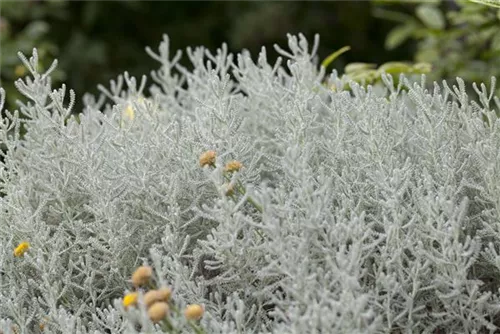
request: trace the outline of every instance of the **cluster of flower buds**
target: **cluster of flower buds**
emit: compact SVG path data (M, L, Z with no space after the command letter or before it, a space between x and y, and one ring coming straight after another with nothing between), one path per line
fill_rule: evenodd
M158 323L167 322L167 325L172 326L168 323L168 319L171 310L178 314L180 314L176 307L172 304L171 299L172 290L166 287L155 289L151 289L145 292L143 296L143 302L146 308L149 319L154 323ZM123 305L126 310L132 307L138 306L139 296L138 288L139 289L149 286L152 286L151 280L153 273L151 266L139 266L131 276L131 281L136 291L128 293L123 297ZM203 317L204 309L201 305L195 304L190 304L184 310L184 317L189 321L194 321L199 320ZM191 323L192 327L196 328L198 333L204 333L201 329Z

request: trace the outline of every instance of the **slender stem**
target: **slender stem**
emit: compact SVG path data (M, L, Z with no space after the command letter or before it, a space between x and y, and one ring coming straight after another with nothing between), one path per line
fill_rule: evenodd
M188 323L193 330L194 330L196 334L206 334L204 330L191 321L188 321Z
M261 213L263 213L263 210L261 206L254 201L252 197L248 196L247 199L248 202L252 205ZM238 182L237 189L240 194L244 195L246 194L246 190L242 183L239 180ZM262 240L265 240L266 239L259 229L258 231L258 229L254 231L260 236ZM226 180L229 182L230 182L230 180L229 176L225 175ZM232 198L235 195L231 195Z
M163 321L162 328L164 330L168 333L180 333L180 331L176 330L174 326L171 323L167 316Z
M263 213L263 210L261 206L254 201L252 197L248 196L247 199L247 201L251 204L261 213ZM239 180L238 182L237 189L240 194L244 195L246 192L246 190L243 185ZM226 175L225 177L227 181L231 181L230 180L229 176Z

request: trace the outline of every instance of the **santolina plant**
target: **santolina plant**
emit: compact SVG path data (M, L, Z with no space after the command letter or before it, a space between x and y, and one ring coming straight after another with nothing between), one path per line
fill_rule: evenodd
M432 333L494 333L500 326L500 159L498 153L500 121L496 117L500 101L485 85L475 86L481 105L469 100L462 80L452 87L446 82L426 88L424 76L419 84L402 77L396 87L391 76L383 76L385 86L363 87L317 65L317 36L311 51L305 37L289 36L288 50L275 48L287 60L269 64L263 48L255 63L247 51L232 56L225 45L213 54L201 47L186 50L194 69L179 66L180 52L171 57L166 35L157 52L146 50L161 66L150 74L152 82L146 91L146 77L137 80L125 73L95 96L84 96L85 109L76 115L71 109L76 98L72 90L51 88L50 75L56 64L39 74L36 49L29 60L20 55L29 75L15 83L26 98L15 111L3 110L0 129L3 151L0 166L0 330L4 333Z

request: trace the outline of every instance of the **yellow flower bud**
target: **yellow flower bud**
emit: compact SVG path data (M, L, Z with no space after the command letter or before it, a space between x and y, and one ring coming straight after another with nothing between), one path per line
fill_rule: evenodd
M198 304L192 304L187 306L184 312L186 319L191 320L198 320L203 316L204 310L202 306Z
M224 168L224 171L229 172L233 172L238 171L243 167L242 163L236 160L234 160L227 163Z
M30 248L30 244L27 242L22 242L15 248L14 252L14 256L19 257L24 255L26 251Z
M148 315L152 322L156 323L161 321L162 320L167 316L169 309L169 307L167 303L163 302L155 302L148 310Z
M161 288L163 289L155 290L151 290L147 292L144 296L144 302L147 307L151 306L153 303L161 301L167 302L171 294L171 289L167 288Z
M149 266L142 266L138 268L137 268L135 272L133 273L132 278L132 282L136 287L139 286L144 285L148 282L152 275L152 268Z
M207 151L202 154L199 159L200 166L203 167L206 165L214 166L216 157L216 152L212 150L209 151Z
M158 291L162 301L168 301L170 298L172 291L170 288L166 288L166 287L164 288L160 288Z

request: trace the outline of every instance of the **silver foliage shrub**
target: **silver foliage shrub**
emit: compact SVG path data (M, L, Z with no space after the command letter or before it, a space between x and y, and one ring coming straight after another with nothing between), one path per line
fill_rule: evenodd
M202 48L186 50L194 69L179 66L180 52L171 57L166 35L157 52L146 49L162 66L151 74L152 83L145 99L146 78L138 80L126 74L101 89L101 96L85 96L86 107L77 118L71 112L75 94L65 88L52 89L49 72L38 74L36 49L30 59L20 56L31 74L16 85L26 98L13 113L3 109L0 136L5 153L0 170L0 329L5 333L40 333L39 322L46 322L44 333L162 333L159 326L150 323L143 307L124 311L121 297L132 288L129 277L138 265L151 264L158 284L172 287L174 303L181 308L190 303L204 304L205 313L200 323L207 333L421 333L445 332L492 333L500 326L500 122L495 114L500 102L485 86L477 87L480 104L471 101L460 78L452 88L445 82L428 92L424 82L401 81L411 88L394 87L390 77L385 77L385 87L364 88L352 83L349 90L340 89L346 83L335 72L327 76L314 59L318 38L311 50L304 36L289 36L289 50L275 48L287 61L269 65L264 48L255 63L247 52L232 56L225 45L214 54ZM247 192L230 197L225 195L223 164L231 160L242 161L244 168L232 176L231 183L241 182ZM200 167L198 157L207 150L217 151L215 167ZM13 249L24 239L32 245L24 257L13 257ZM182 318L171 320L184 333L191 332Z

